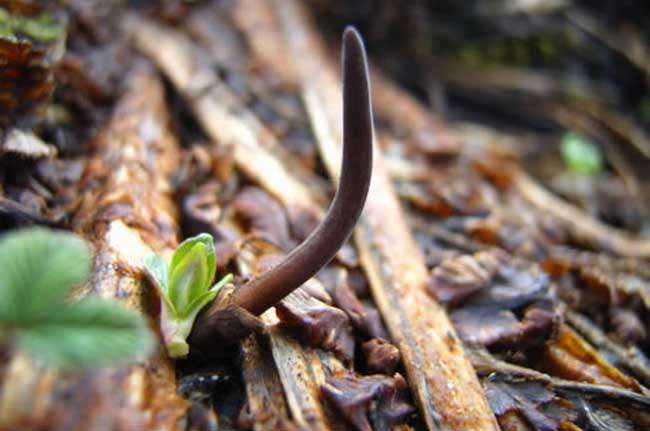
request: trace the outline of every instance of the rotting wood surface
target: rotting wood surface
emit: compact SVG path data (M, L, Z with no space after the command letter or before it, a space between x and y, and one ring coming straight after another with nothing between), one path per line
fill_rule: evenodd
M154 61L171 81L180 94L187 100L197 119L208 135L222 146L232 146L235 160L239 168L277 198L290 210L314 212L318 207L313 201L325 206L326 198L322 195L315 195L314 191L296 177L295 166L286 166L276 153L282 148L274 137L244 105L221 80L203 57L202 52L182 33L133 16L126 25L133 34L136 47ZM158 48L161 44L167 47L164 51Z
M590 244L598 249L606 250L620 256L645 259L650 258L650 241L646 240L633 238L619 230L606 226L592 218L576 207L554 196L535 182L530 176L520 171L515 177L513 183L522 196L541 211L545 211L569 226L572 232L581 240Z
M131 308L141 311L150 318L153 327L157 300L151 297L149 288L143 279L140 263L141 258L152 251L169 254L178 241L177 215L171 199L169 179L178 161L176 138L171 134L162 83L150 66L131 72L128 88L119 103L111 121L103 130L95 142L96 156L89 164L86 172L87 192L75 223L76 230L91 242L96 254L92 278L78 294L96 294L106 298L117 298ZM173 365L160 345L153 354L133 366L114 370L90 370L80 375L57 374L37 367L21 355L13 360L6 374L0 402L0 429L50 429L71 431L100 430L185 430L188 402L177 394Z
M650 366L647 359L643 353L637 346L625 346L617 343L609 339L604 332L586 317L579 314L573 311L567 311L566 316L567 322L593 345L600 350L605 350L611 353L614 357L620 361L625 361L627 366L636 378L640 379L643 384L647 386L650 385L650 373L648 373Z
M256 335L250 335L240 344L243 358L242 365L242 373L246 388L247 404L245 413L246 419L255 431L266 431L289 430L296 428L289 416L282 385L277 370L274 365L270 351L258 340Z
M136 47L155 62L189 104L196 118L208 136L222 148L232 148L237 166L247 176L266 190L284 205L291 221L300 224L301 220L317 221L323 218L328 201L325 193L319 185L323 182L320 177L302 167L282 146L274 136L218 76L205 58L205 54L183 33L141 18L131 17L125 26L133 36ZM166 45L165 51L158 49L160 43ZM338 252L344 255L346 246Z
M365 211L355 235L363 266L369 278L374 298L388 327L402 354L411 386L429 429L482 430L497 430L498 426L473 369L466 357L444 310L424 292L427 274L422 258L411 235L388 177L382 165L381 157L376 155L372 182ZM302 85L303 97L316 134L322 157L332 177L338 178L340 145L342 137L340 98L340 86L323 47L309 28L302 13L294 2L283 2L275 7L286 37L285 42ZM250 31L251 45L261 41Z
M346 369L332 353L304 346L278 326L279 320L274 307L263 313L261 317L267 327L270 349L291 415L292 425L301 430L341 430L345 429L340 419L328 413L326 407L321 403L320 390L328 375ZM259 427L255 424L255 431L269 429L265 424L265 417L279 413L283 414L282 403L278 401L265 405L258 400L253 399L253 405L257 405L258 409L250 409L254 419L263 419ZM251 348L255 354L252 358L243 354L243 368L248 369L259 360L255 356L263 355L265 348L251 334L242 346L244 353ZM268 381L256 381L249 378L254 376L244 374L248 394L261 394L274 391L274 379L272 375ZM255 263L258 257L250 250L243 248L238 255L239 267L243 275L254 275ZM267 407L270 411L266 412L259 407ZM278 420L282 423L283 415ZM269 387L261 387L268 383Z
M170 79L176 88L188 101L200 123L218 145L233 145L235 152L235 161L240 169L284 204L290 214L299 215L302 210L318 218L322 217L323 209L319 203L320 197L300 181L267 146L259 144L262 139L268 143L274 136L264 132L256 117L242 106L206 64L200 61L200 54L183 34L143 20L131 21L136 44L140 50L153 59ZM269 336L272 354L284 391L293 422L301 429L320 430L342 429L336 418L329 418L320 399L320 387L325 381L326 373L343 367L331 353L317 351L302 345L289 337L276 327L277 318L273 309L261 316L269 328ZM281 413L281 407L267 404L261 399L253 405L252 418ZM248 393L260 394L276 392L272 386L265 388L257 386L266 382L246 380ZM245 343L245 348L253 348L258 354L261 347L249 339ZM256 356L248 357L244 355L244 369L251 369L248 360L257 361ZM162 39L168 48L165 53L157 48ZM200 76L203 83L198 91L196 76ZM266 423L261 423L258 429L268 429ZM262 135L251 134L251 130L258 130ZM244 378L255 374L247 373Z

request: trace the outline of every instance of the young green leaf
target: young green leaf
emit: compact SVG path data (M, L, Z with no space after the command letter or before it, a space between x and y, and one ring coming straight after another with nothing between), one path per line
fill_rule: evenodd
M62 306L47 318L35 325L16 331L15 338L16 346L43 360L48 364L63 368L70 368L103 365L114 365L127 362L137 355L146 355L153 347L153 338L141 316L118 303L97 298L88 298L76 303Z
M210 271L208 275L209 281L213 280L216 270L216 253L214 245L214 241L211 235L203 233L185 240L179 245L173 256L170 264L170 268L175 268L185 256L196 244L201 243L205 246L205 251L208 267Z
M0 274L0 322L14 325L29 324L39 319L46 314L51 312L56 303L61 302L72 287L81 283L88 277L91 265L91 256L89 248L81 239L67 233L51 231L39 228L33 228L6 235L0 241L0 263L2 267Z
M193 299L207 291L209 284L211 281L208 277L209 272L206 248L203 243L198 242L187 252L179 262L171 265L169 278L170 280L170 285L168 293L170 299L179 313L182 313Z
M163 258L156 254L151 254L146 256L143 263L148 273L155 283L156 287L160 289L160 295L166 295L168 291L168 272L169 270L167 264Z
M162 258L158 256L150 256L145 259L144 266L161 295L162 302L160 318L161 329L168 352L171 357L185 357L190 350L186 340L192 328L194 321L200 310L216 297L221 287L233 278L230 274L213 286L209 287L216 272L216 254L213 239L209 234L202 234L183 241L176 250L168 268Z
M218 293L218 290L214 291L211 290L206 292L201 295L196 297L186 308L183 315L179 317L186 319L191 316L196 316L201 309L215 298Z

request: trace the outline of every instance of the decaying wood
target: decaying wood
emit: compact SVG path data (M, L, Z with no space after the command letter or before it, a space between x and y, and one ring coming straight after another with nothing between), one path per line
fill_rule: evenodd
M286 166L277 155L284 153L273 134L265 128L218 76L205 60L201 52L184 34L143 19L134 18L129 21L128 27L133 34L136 47L155 61L172 82L180 94L187 100L198 120L208 135L222 146L232 146L236 163L243 172L262 186L277 198L291 211L305 211L313 213L318 210L313 201L325 205L327 201L325 196L315 193L314 189L305 185L308 181L300 181L300 174L313 176L294 166ZM162 45L166 46L164 50L158 49Z
M290 430L296 428L289 416L288 409L279 375L273 363L273 359L270 352L260 342L255 335L251 335L241 343L242 355L244 359L242 363L242 373L246 387L247 403L246 418L251 424L255 431L267 431Z
M530 176L519 170L512 181L514 185L524 198L540 210L546 212L564 223L570 228L571 232L581 240L586 242L599 249L607 251L623 257L650 258L650 241L633 238L623 232L600 223L579 209L554 195L539 185Z
M162 84L150 67L133 71L125 96L121 100L113 117L96 141L97 156L91 161L87 173L88 189L76 222L76 230L89 240L94 247L96 254L92 279L79 294L95 294L108 298L117 298L130 307L141 311L151 319L152 327L157 304L142 276L140 260L153 250L159 253L169 253L178 241L177 215L170 194L169 179L178 162L177 143L169 128ZM32 426L38 429L90 430L97 429L126 430L185 430L188 403L176 393L174 367L159 345L153 354L133 366L114 370L92 370L80 374L59 374L39 368L22 357L15 358L7 371L0 403L0 421L6 429L17 429L21 426Z
M617 229L609 227L597 221L583 211L555 196L542 187L529 176L520 170L513 178L512 183L522 196L528 200L532 205L565 223L573 234L583 241L602 250L624 257L638 258L645 259L650 257L650 241L636 239ZM426 111L424 107L403 92L394 88L390 82L380 77L373 80L374 107L384 115L394 120L398 118L422 118L422 120L407 120L408 130L420 130L427 121L435 123L436 117ZM480 139L482 146L497 153L508 153L507 147L499 143L492 144L484 139ZM462 141L466 140L463 131L459 130L456 138ZM506 137L493 134L488 138L498 138L502 139ZM392 109L396 106L402 106L402 109ZM388 108L383 108L383 104L388 104ZM385 93L386 97L378 97Z
M629 371L645 385L650 385L650 361L637 346L624 346L613 341L607 337L605 333L586 317L578 313L568 310L565 316L570 325L598 349L603 349L615 356Z
M547 345L543 362L543 366L551 374L571 380L622 387L637 392L643 392L642 386L633 378L623 373L615 367L601 355L578 334L566 325L560 325L557 338Z
M271 351L284 392L293 423L298 429L311 430L328 430L343 429L340 419L328 414L321 400L320 394L321 386L326 382L326 377L334 372L344 370L343 364L331 353L301 345L297 340L286 333L278 326L279 321L275 308L271 308L260 316L267 326L269 343ZM239 259L241 272L245 275L253 275L253 269L257 258L251 250L241 250ZM260 387L263 382L246 379L248 392L263 392L273 390L272 386L264 388ZM264 349L251 336L244 343L258 350ZM249 358L244 355L244 368L248 368L252 364L245 364L255 358Z
M144 71L135 71L130 79L127 94L118 106L112 122L97 140L98 157L96 166L102 182L97 193L87 197L80 212L77 227L96 247L95 269L90 285L94 293L107 297L117 297L135 309L141 310L151 317L157 315L157 299L151 297L151 290L142 276L142 259L152 251L164 255L170 255L178 244L178 216L171 192L170 180L178 165L178 143L171 132L162 83L150 68L146 67ZM171 429L184 427L183 418L187 404L176 392L174 367L161 345L146 362L132 370L128 380L138 383L129 387L129 397L147 416L151 426ZM158 328L157 322L152 322L152 326Z
M420 406L422 416L430 429L456 429L497 430L498 426L471 365L463 353L463 349L445 312L423 289L428 277L422 258L408 228L380 156L376 156L370 193L365 211L354 237L360 250L362 263L369 278L373 295L393 337L400 349L412 389ZM301 83L301 89L324 162L332 178L338 178L340 146L342 141L341 110L340 99L341 89L336 73L330 66L326 52L294 2L278 2L274 5L290 52Z
M470 350L470 355L480 376L486 377L493 373L497 373L513 377L522 377L527 379L544 381L550 383L554 387L567 392L572 391L595 395L598 394L604 397L608 394L612 395L622 402L631 402L636 405L634 408L647 406L650 405L650 398L645 394L641 394L631 390L610 385L605 385L581 382L577 382L551 376L528 368L515 365L499 360L486 351L476 350Z
M334 415L329 414L321 400L320 392L328 374L332 372L331 367L340 370L344 368L331 353L319 352L315 349L303 346L295 339L282 331L277 325L278 321L275 310L271 309L264 313L262 318L269 327L269 335L272 353L281 379L287 401L294 421L301 429L310 430L328 430L345 429L338 418Z
M251 126L257 119L241 105L233 106L234 102L226 86L213 75L208 78L210 68L200 66L200 54L182 34L139 19L132 27L137 46L155 61L170 78L178 91L188 100L195 114L206 131L218 145L233 145L235 149L235 160L239 168L282 202L288 210L306 210L320 218L323 213L322 206L317 203L320 199L285 167L260 141L274 139L272 134L254 135L249 130L261 130L261 126ZM263 314L262 318L269 327L269 336L273 356L284 390L291 416L296 425L304 429L325 430L335 429L336 419L327 417L320 399L320 386L325 382L326 372L341 365L331 354L304 347L275 327L277 318L273 309ZM273 387L259 388L260 381L248 381L250 392L273 392ZM167 49L163 51L157 48L163 40ZM201 77L202 84L197 88L197 76Z

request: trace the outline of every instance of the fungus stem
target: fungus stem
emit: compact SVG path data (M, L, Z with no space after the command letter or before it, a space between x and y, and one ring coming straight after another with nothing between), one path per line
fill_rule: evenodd
M361 37L354 28L349 27L344 31L342 60L343 70L343 153L340 182L335 197L325 217L309 237L289 254L280 264L236 290L232 296L232 301L252 313L258 315L274 305L313 276L334 257L340 248L349 237L362 211L369 187L372 168L372 150L373 128L368 73L365 51Z

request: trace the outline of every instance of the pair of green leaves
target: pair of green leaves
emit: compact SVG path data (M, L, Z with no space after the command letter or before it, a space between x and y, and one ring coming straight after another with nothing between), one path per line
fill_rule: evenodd
M169 265L161 256L153 254L146 257L144 263L150 277L158 290L162 300L161 317L161 329L170 357L185 357L189 351L189 347L186 341L196 317L201 309L215 298L222 286L232 280L232 275L228 275L211 287L216 271L216 255L213 238L207 234L200 234L181 243L175 252Z
M74 286L81 284L88 278L91 268L91 253L86 243L72 234L36 228L8 233L0 241L0 341L13 343L18 349L26 352L52 366L64 368L109 365L131 361L136 355L148 353L153 344L153 339L144 320L138 313L127 309L117 302L91 297L75 302L66 301L66 297Z

